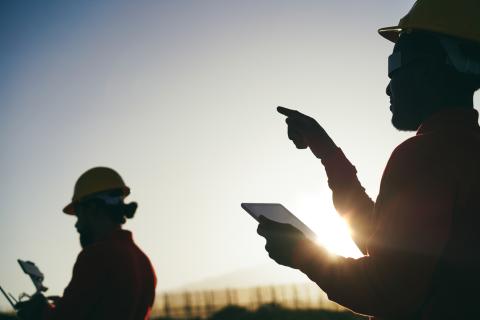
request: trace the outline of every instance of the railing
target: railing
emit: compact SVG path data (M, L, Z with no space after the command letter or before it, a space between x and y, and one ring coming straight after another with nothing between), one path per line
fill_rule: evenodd
M290 309L323 309L340 311L344 309L337 304L328 300L327 295L315 285L307 284L296 284L292 285L287 285L234 289L165 293L158 293L152 315L156 317L189 318L193 318L197 317L204 318L208 317L217 311L227 306L234 305L243 307L252 310L269 303L277 304Z

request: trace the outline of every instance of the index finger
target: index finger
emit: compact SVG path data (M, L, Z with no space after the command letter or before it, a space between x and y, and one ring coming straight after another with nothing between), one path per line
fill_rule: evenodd
M300 114L301 113L296 110L290 109L283 107L279 106L278 105L277 110L279 113L284 115L288 117L298 117Z

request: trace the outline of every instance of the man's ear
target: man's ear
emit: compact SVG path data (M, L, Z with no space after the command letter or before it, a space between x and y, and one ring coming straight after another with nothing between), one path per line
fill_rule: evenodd
M431 96L438 96L438 91L445 86L447 81L445 68L443 66L439 66L438 62L434 61L429 61L424 64L415 81L419 88L422 88L424 95Z
M91 214L94 218L98 218L101 214L102 208L101 209L102 205L95 201L94 200L91 204Z
M428 65L427 72L426 76L427 76L429 81L438 88L442 88L446 86L449 86L449 83L451 80L452 73L451 72L446 65L437 61L433 60Z

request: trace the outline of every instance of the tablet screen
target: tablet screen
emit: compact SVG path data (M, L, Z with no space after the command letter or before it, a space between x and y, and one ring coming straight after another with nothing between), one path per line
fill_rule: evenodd
M307 237L311 239L315 239L316 237L315 233L307 226L293 214L282 205L277 203L242 203L241 205L243 209L247 211L250 215L258 221L260 216L262 215L271 220L282 223L286 223L290 224L304 233Z

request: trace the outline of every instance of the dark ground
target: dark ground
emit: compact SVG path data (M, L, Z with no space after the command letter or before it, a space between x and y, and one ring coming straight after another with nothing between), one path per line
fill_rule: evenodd
M244 308L236 306L227 307L212 315L208 320L366 320L369 318L359 316L349 312L340 312L321 310L294 310L284 309L275 305L265 305L254 311L249 311ZM14 316L3 313L0 313L0 320L6 320L19 319ZM174 318L152 318L152 320L178 320ZM190 320L199 320L198 318Z
M253 312L240 307L233 306L225 308L216 313L209 318L211 320L264 320L270 319L275 320L366 320L366 317L357 316L350 312L338 312L322 310L294 310L284 309L275 305L265 305Z

